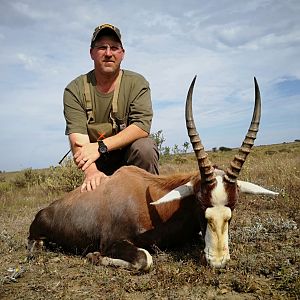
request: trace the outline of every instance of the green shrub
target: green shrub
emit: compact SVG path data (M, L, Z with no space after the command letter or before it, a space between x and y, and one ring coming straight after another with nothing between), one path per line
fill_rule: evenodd
M62 166L53 167L53 166L46 170L38 170L26 169L18 174L12 181L12 185L17 188L28 188L36 186L40 186L44 191L51 192L60 192L62 191L67 192L72 190L80 185L83 181L83 172L76 167L71 158L68 158Z
M221 151L230 151L233 149L226 147L222 146L218 149Z
M44 172L40 170L32 170L31 168L27 168L29 169L26 169L21 172L12 180L12 184L16 187L21 188L30 187L38 185L39 185L46 180L45 179L46 176Z
M0 183L0 195L4 194L12 190L13 188L12 184L10 182L2 181Z
M41 185L43 189L51 191L55 191L59 192L62 191L66 192L71 191L75 188L81 185L83 181L83 172L76 167L73 161L69 157L62 166L50 167L49 172L46 177L44 182Z

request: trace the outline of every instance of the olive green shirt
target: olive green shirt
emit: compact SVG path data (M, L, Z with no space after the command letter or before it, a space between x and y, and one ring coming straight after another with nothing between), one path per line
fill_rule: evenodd
M153 115L149 84L143 76L137 73L123 69L123 74L120 86L118 101L118 107L117 118L124 120L127 126L134 124L149 134ZM74 133L88 134L87 127L87 118L84 88L84 75L81 75L69 83L65 89L63 98L64 106L64 114L66 122L66 127L65 134L68 135ZM94 114L96 123L106 123L110 121L110 113L112 109L113 92L106 94L100 93L96 88L96 81L94 71L94 69L87 74L88 78Z

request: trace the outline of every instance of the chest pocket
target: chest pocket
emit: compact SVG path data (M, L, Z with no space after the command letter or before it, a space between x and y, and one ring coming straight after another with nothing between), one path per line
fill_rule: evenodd
M112 109L110 113L110 122L106 123L95 123L95 115L93 109L92 101L91 97L90 88L88 82L88 78L87 74L83 76L84 84L84 92L86 105L87 125L88 134L91 142L95 142L99 141L116 134L120 131L125 129L127 125L126 119L121 119L117 118L118 106L118 99L120 87L123 72L121 69L116 81L115 88L113 96L112 105Z

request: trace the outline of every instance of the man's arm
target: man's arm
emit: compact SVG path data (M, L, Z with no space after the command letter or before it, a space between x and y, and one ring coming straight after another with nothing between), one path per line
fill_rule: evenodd
M138 139L149 136L148 135L148 133L134 124L131 124L123 130L121 131L117 134L113 136L106 138L104 141L107 147L108 147L108 151L110 151L126 147L127 146L132 143Z
M82 192L86 190L89 191L94 190L99 184L100 186L101 179L102 179L107 176L102 172L98 170L95 163L93 162L84 170L83 171L85 176L84 181L81 187ZM78 167L79 168L81 168L81 165L84 165L84 162L79 160L78 156L81 151L81 147L76 144L81 144L85 144L83 145L90 143L90 141L88 135L76 133L72 133L70 134L69 135L69 139L72 151L74 157L74 161ZM95 153L96 154L99 158L99 153Z
M102 178L106 175L98 170L96 166L95 162L100 156L98 149L98 143L90 143L88 135L81 134L77 133L73 133L69 135L71 147L76 165L84 171L85 175L85 179L81 189L82 191L86 189L88 191L95 189L99 185ZM148 133L143 130L136 125L132 124L116 135L107 138L103 140L109 151L118 149L123 148L140 138L147 137Z
M140 138L147 137L148 133L143 130L136 125L132 124L117 134L113 136L106 138L103 140L109 151L111 151L123 148ZM81 139L79 140L74 140L74 145L76 153L75 152L74 158L77 165L80 168L84 171L94 162L100 157L98 150L98 143L91 143L85 139Z
M76 141L77 142L85 144L90 142L88 135L84 134L76 133L72 133L68 135L71 148L73 155L78 151L80 147L76 145Z

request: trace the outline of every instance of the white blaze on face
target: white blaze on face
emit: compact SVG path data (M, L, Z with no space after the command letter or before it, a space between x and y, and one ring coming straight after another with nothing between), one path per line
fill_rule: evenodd
M228 245L228 221L231 219L232 213L230 208L225 206L228 201L228 197L223 184L222 177L217 176L217 185L212 192L212 203L213 207L207 208L205 212L205 217L207 220L207 226L205 236L205 250L204 250L206 259L209 264L214 267L224 267L226 263L230 258L229 250Z

